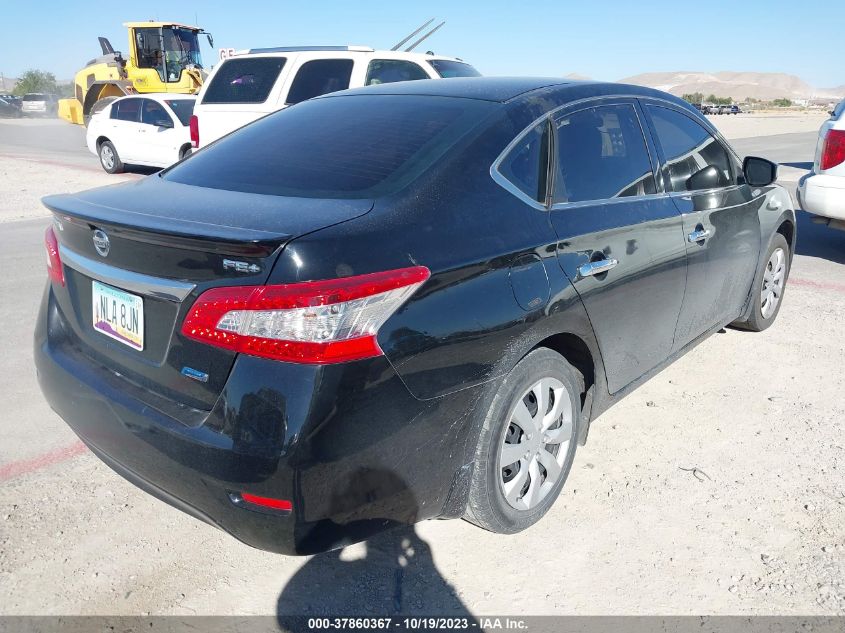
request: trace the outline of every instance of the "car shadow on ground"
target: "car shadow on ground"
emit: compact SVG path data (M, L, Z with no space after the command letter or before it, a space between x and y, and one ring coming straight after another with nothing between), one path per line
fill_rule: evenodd
M361 521L356 503L350 504L349 499L377 499L380 494L385 501L382 507L389 520L375 520L376 525L393 524L393 528L375 535L362 543L346 549L338 549L315 555L302 566L281 591L277 603L277 620L282 630L297 631L309 617L336 617L353 616L374 617L437 616L467 619L467 628L477 628L477 621L460 599L451 584L442 576L434 562L429 544L418 535L414 527L417 511L409 491L396 475L381 470L370 470L362 477L352 476L339 494L332 494L332 518L330 532L339 527L350 533L361 533L358 529L374 520Z
M124 164L124 173L131 173L141 175L148 175L155 174L163 169L159 167L152 167L136 165L128 165Z
M797 235L796 254L801 255L826 259L839 264L845 264L845 231L832 228L812 221L813 216L805 211L799 209L796 213L797 225Z
M789 167L806 170L811 170L813 166L813 161L807 162L782 162L778 164L782 166Z

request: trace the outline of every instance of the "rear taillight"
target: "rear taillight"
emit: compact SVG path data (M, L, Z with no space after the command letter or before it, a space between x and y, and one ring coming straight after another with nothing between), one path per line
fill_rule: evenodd
M414 267L337 279L282 285L225 287L208 290L199 297L188 314L182 327L182 334L189 338L241 353L297 363L322 364L342 362L382 355L376 337L379 329L431 275L427 267Z
M825 170L835 167L845 162L845 130L829 130L825 138L820 163L820 169Z
M199 148L199 134L198 119L197 115L192 115L189 121L190 139L193 148Z
M45 235L45 245L47 257L47 261L48 275L50 279L64 286L65 282L58 244L56 236L52 226L47 228Z

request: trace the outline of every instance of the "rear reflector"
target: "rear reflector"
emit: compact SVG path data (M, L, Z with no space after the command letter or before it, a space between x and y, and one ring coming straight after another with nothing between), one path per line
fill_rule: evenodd
M229 492L228 495L231 502L238 507L259 511L271 510L271 514L277 513L282 514L292 512L292 502L287 500L264 497L244 492Z
M820 164L820 169L825 170L835 167L845 162L845 130L829 130L827 134L824 142Z
M225 287L208 290L199 297L189 312L182 327L182 334L189 338L241 353L279 360L309 364L339 363L382 355L376 338L379 329L430 276L430 271L422 266L336 279L282 285Z
M47 256L47 261L48 275L51 280L64 286L65 282L58 243L52 226L47 228L45 235L45 245Z
M198 118L196 115L192 115L189 120L189 125L190 137L191 143L193 148L199 148L199 137Z

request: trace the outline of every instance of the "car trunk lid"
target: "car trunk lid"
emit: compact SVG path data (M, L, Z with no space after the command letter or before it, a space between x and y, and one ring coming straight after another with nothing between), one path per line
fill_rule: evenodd
M207 289L220 286L255 285L265 284L278 255L290 239L365 214L373 207L370 200L334 200L295 198L223 191L170 182L152 176L136 183L108 187L72 195L49 196L43 202L54 213L54 228L65 273L65 287L54 286L57 301L71 331L68 339L89 358L146 390L190 408L209 411L224 386L237 354L182 337L179 328L195 299ZM121 316L138 331L138 340L116 332ZM114 309L104 318L102 310Z

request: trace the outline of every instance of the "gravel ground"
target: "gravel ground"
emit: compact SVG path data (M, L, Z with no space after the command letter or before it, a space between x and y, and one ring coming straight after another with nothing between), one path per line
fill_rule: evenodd
M495 614L845 614L845 400L843 317L845 310L845 234L811 224L801 213L798 252L778 323L761 335L730 330L715 335L601 417L592 428L588 445L580 447L570 479L559 501L538 525L515 536L492 535L462 521L431 521L335 552L308 558L293 558L259 552L158 502L122 480L76 443L74 435L42 404L28 353L3 355L0 366L18 397L0 416L0 594L0 614L290 614L307 610ZM29 345L32 317L43 280L40 242L44 221L34 220L0 227L0 267L20 266L21 278L0 279L0 292L6 301L0 302L0 320L7 324L0 342ZM24 186L30 201L53 191L98 185L104 175L81 169L57 177L4 157L0 142L0 187ZM793 122L783 121L768 134L796 133ZM0 190L0 215L11 209Z

